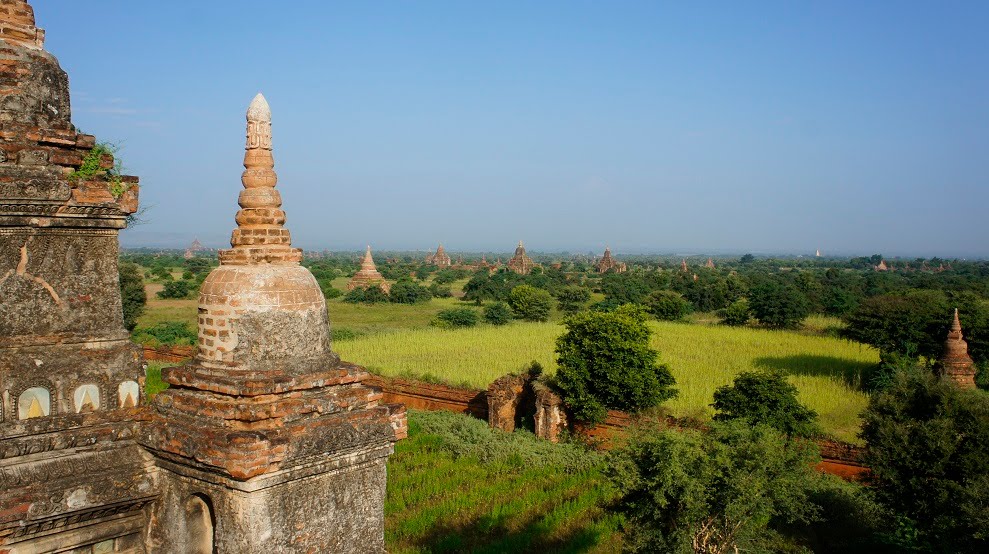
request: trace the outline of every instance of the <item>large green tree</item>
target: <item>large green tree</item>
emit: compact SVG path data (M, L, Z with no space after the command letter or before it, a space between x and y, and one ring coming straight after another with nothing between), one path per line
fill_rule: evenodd
M557 383L570 410L580 420L596 422L605 418L607 408L632 411L657 405L676 395L675 381L667 366L658 364L659 353L649 346L650 331L643 311L630 304L611 312L582 312L565 320L566 332L557 339L556 348L558 366Z
M137 324L137 320L144 312L147 299L140 267L136 264L122 261L119 265L119 282L123 313L123 320L125 328L129 331L133 331Z
M989 552L989 411L989 394L978 390L964 391L926 371L900 371L889 388L872 396L863 417L862 438L868 443L864 462L871 468L871 486L880 501L901 517L901 525L915 530L917 538L913 543L904 545L923 551L942 552Z
M810 312L810 306L805 296L800 290L793 286L774 279L769 279L753 287L750 292L749 304L752 315L765 325L774 328L789 328L796 327Z

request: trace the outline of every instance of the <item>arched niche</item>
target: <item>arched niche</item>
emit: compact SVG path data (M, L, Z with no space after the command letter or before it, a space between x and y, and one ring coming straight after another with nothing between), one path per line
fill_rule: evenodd
M185 527L187 535L184 552L191 554L214 554L214 535L215 517L210 499L203 495L196 494L189 497L184 504Z
M46 388L40 387L32 387L22 392L19 397L17 406L18 414L18 419L23 420L39 417L48 417L51 413L51 402L50 393Z
M138 383L134 381L123 381L118 388L118 397L119 407L124 408L129 408L136 407L138 404L140 396L140 387Z
M76 388L73 394L73 406L76 413L85 413L99 410L101 405L99 389L95 384L85 384Z

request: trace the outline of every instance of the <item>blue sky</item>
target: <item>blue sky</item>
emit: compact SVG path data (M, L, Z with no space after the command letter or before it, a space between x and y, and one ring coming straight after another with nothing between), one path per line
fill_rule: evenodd
M308 249L429 249L441 241L451 250L510 251L520 238L534 251L597 251L609 244L616 253L762 252L968 256L989 257L989 2L337 2L33 0L39 24L48 31L47 47L70 74L75 125L101 139L119 144L128 172L141 176L147 223L122 234L124 245L184 246L195 237L212 246L228 242L239 191L246 105L260 90L273 109L276 169L294 243Z

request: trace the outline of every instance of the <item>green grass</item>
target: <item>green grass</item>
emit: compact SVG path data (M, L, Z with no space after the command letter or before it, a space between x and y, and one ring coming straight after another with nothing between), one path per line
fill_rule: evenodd
M784 371L799 391L801 401L818 412L825 431L843 440L855 442L860 423L858 415L867 403L867 395L858 390L858 379L862 370L878 361L878 354L873 349L839 339L796 332L673 323L652 322L652 346L660 351L661 362L669 364L681 395L665 405L673 415L708 419L713 413L710 406L715 388L731 382L735 375L746 370L774 368ZM563 328L555 323L515 323L504 327L485 326L460 330L414 329L338 342L334 346L344 359L361 364L378 373L389 376L427 375L446 382L484 388L495 379L509 372L517 371L533 360L540 362L549 373L555 372L554 341Z
M152 398L158 393L168 388L168 384L163 381L161 373L163 368L178 365L173 363L152 361L147 363L145 386L145 393L148 399Z
M390 553L454 552L618 552L620 547L619 517L606 511L605 507L615 495L602 474L601 456L582 451L578 446L549 444L524 431L509 434L489 429L485 423L459 414L409 411L409 437L396 445L396 453L389 459L386 506L386 544ZM579 455L590 462L570 468L565 461Z

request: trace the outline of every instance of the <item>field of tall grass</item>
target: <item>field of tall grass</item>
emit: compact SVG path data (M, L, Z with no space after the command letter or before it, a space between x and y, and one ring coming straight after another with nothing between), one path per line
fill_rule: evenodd
M822 425L827 432L840 439L854 442L859 428L859 414L867 403L867 396L858 388L861 371L878 361L878 353L870 348L835 338L795 332L676 323L652 322L652 346L659 350L661 361L669 365L676 380L680 395L665 405L673 415L708 419L713 413L710 406L715 388L730 383L739 372L756 369L777 369L786 373L799 391L801 401L818 412ZM533 360L540 362L549 373L555 372L554 344L564 328L554 323L515 323L502 327L485 326L461 330L414 329L337 341L334 346L344 359L364 365L373 371L388 376L421 376L454 384L482 388L505 373L517 371Z
M572 445L558 445L539 440L528 432L505 433L490 429L486 423L460 414L409 411L409 438L396 444L395 454L389 459L385 520L387 551L396 553L495 552L616 552L620 551L619 517L605 509L614 494L602 473L601 457Z

